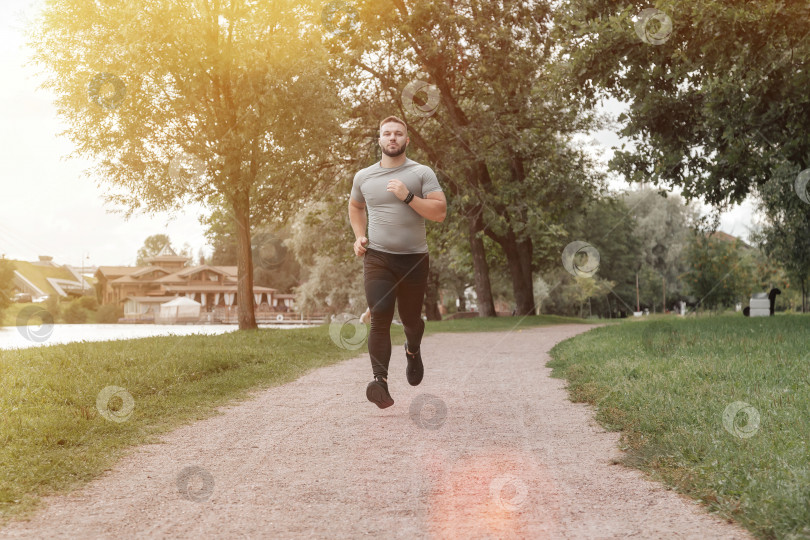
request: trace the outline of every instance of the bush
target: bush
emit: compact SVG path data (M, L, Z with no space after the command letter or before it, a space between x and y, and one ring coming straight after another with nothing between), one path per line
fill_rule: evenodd
M78 298L79 305L83 308L90 311L96 311L98 308L98 302L95 296L82 296Z
M123 308L111 304L100 306L95 315L95 322L101 324L117 323L119 319L124 317Z
M56 296L50 295L43 304L43 308L50 313L53 318L53 322L56 323L60 321L61 317L61 311L59 303L59 298Z
M88 311L81 306L80 300L75 300L70 303L64 311L63 316L65 322L73 324L86 322L88 317Z

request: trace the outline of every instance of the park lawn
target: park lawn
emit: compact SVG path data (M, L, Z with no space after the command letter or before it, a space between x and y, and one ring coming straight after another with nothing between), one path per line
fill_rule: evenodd
M625 464L643 469L653 477L698 500L723 517L733 518L761 538L810 538L810 336L810 317L796 314L754 319L736 315L685 319L674 317L649 321L630 320L618 325L598 328L557 345L552 351L553 375L567 379L572 400L597 406L597 418L607 429L620 431Z
M131 446L159 440L157 436L183 424L211 416L220 405L250 396L250 391L291 382L311 370L347 359L366 351L365 341L356 351L342 348L333 343L327 324L316 328L282 330L265 329L208 336L203 335L158 337L106 342L85 342L0 352L0 523L30 513L43 495L69 491L92 479L113 465ZM426 332L503 330L581 320L543 316L522 318L476 319L428 323ZM130 415L125 395L116 395L107 402L114 421L103 417L96 405L98 395L108 385L123 388L132 396L134 406ZM393 326L392 335L397 346L405 342L401 326ZM356 331L352 325L345 325L341 335L350 342Z

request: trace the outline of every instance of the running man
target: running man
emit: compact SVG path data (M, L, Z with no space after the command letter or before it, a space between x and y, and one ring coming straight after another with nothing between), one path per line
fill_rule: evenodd
M387 380L391 351L390 329L396 302L406 337L405 349L407 362L406 375L409 384L416 387L422 380L424 372L420 348L424 325L421 315L429 268L428 249L426 239L425 219L442 223L446 215L446 199L435 174L430 168L407 158L405 154L409 141L406 124L399 118L391 116L381 121L379 144L383 153L381 161L355 174L349 202L349 217L356 240L353 247L356 256L364 258L365 293L371 313L371 329L368 341L374 380L367 385L366 397L382 409L394 404L388 389ZM366 234L366 205L368 209L368 238Z

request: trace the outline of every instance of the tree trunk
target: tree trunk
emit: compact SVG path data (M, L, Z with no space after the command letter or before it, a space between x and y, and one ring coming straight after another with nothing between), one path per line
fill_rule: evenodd
M253 290L253 271L249 206L249 194L238 192L234 202L234 214L236 226L237 242L237 265L238 273L237 296L237 304L239 330L257 329L257 324L255 318Z
M438 305L439 297L439 276L432 266L429 272L425 296L424 299L424 309L427 320L432 321L440 321L442 318Z
M509 260L510 270L512 274L513 288L516 304L516 315L521 316L536 315L536 307L533 292L532 268L533 248L531 238L517 239L514 232L510 230L507 235L507 239L515 244L515 252L513 260ZM511 152L510 168L513 182L522 184L526 179L526 172L523 160L517 152ZM526 217L524 212L520 212L518 220L523 221Z
M532 268L532 262L533 246L530 237L518 242L517 243L519 265L521 270L521 293L522 303L517 303L517 315L536 315L536 304L535 304Z
M477 297L478 308L480 317L495 317L496 313L493 300L490 281L483 240L477 233L481 230L480 223L480 217L468 217L468 232L473 263L475 288Z
M515 234L511 230L504 236L497 235L488 229L487 234L501 246L504 252L509 268L516 305L516 316L534 315L536 308L534 300L531 266L532 250L531 240L516 241Z

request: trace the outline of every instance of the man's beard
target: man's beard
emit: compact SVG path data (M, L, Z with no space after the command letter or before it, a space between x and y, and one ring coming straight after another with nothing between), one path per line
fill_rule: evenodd
M388 150L388 145L381 147L384 154L390 157L397 157L401 155L405 152L407 148L407 144L403 144L398 150L392 152L392 151Z

